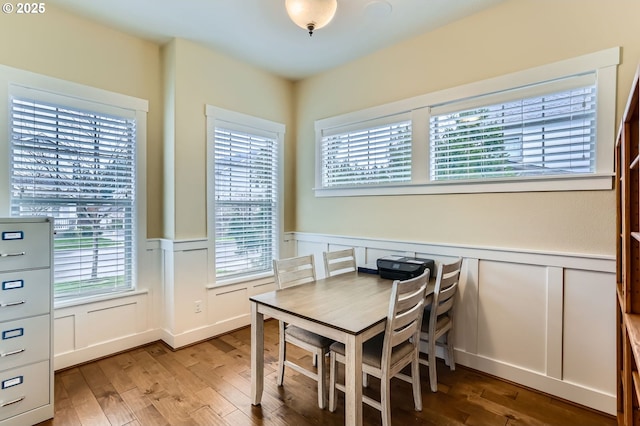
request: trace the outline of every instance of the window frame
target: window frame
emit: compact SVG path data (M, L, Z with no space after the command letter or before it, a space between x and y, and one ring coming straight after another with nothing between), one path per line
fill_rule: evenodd
M285 125L266 119L206 104L205 112L207 133L206 162L206 173L207 191L206 195L207 217L208 281L213 288L273 276L272 268L268 271L227 278L217 279L216 274L216 259L215 255L216 237L215 231L216 227L215 206L215 163L214 159L215 145L215 129L218 123L227 128L255 129L258 134L269 133L275 135L277 142L277 153L278 169L276 173L277 179L276 236L276 247L274 247L274 256L279 256L279 252L283 239L283 171L284 167L283 163L284 141L286 130Z
M315 126L316 149L315 154L315 197L340 196L394 195L547 191L608 190L613 188L613 147L615 135L615 120L617 85L617 66L620 62L620 46L597 52L488 79L426 94L316 121ZM429 122L431 109L458 102L479 101L493 94L549 82L595 71L597 92L596 166L594 174L512 177L488 179L451 180L430 181L430 155ZM335 132L334 128L349 127L382 117L410 112L412 119L412 179L409 183L368 185L338 188L322 188L322 138L325 133Z
M135 157L135 188L136 194L135 211L132 218L134 233L132 244L134 255L132 270L132 288L121 291L81 295L54 300L54 307L70 306L96 300L101 300L120 297L139 291L142 279L143 256L146 251L146 236L147 232L146 215L147 211L146 174L146 157L148 101L133 97L6 66L0 64L0 98L4 97L5 102L0 102L0 127L7 129L0 137L0 150L5 155L0 155L0 215L10 217L11 153L11 96L21 97L26 95L40 101L53 102L73 108L86 109L96 108L95 112L106 112L125 109L136 122Z

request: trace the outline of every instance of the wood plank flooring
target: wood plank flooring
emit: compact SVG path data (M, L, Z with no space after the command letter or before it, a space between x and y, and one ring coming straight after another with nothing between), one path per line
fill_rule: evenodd
M250 401L250 329L246 328L176 351L159 342L56 373L55 378L55 418L38 426L82 425L87 426L114 425L196 425L219 426L269 425L278 426L342 425L344 421L343 396L339 393L338 410L334 413L317 408L315 381L287 369L283 388L276 385L278 331L277 322L272 320L265 323L265 388L262 405L254 408ZM391 387L393 425L502 425L615 426L616 419L459 366L452 372L443 364L438 364L438 393L430 393L426 366L421 369L423 412L414 412L410 384L395 379ZM379 411L364 405L363 412L365 425L381 425ZM312 363L308 353L293 347L287 352L301 362ZM366 392L378 398L379 383L373 377Z

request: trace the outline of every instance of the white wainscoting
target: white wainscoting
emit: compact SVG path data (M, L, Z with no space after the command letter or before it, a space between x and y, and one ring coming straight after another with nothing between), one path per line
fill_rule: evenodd
M457 363L611 414L616 412L615 274L615 256L566 253L547 253L524 250L442 245L413 242L390 241L318 234L294 233L298 255L315 254L320 276L323 270L321 262L323 251L355 246L358 265L373 263L381 256L392 254L431 258L439 262L460 256L464 258L456 317L455 344Z
M106 356L160 339L158 324L160 301L162 297L162 254L159 241L150 239L147 244L142 264L138 270L138 289L132 292L110 297L91 298L71 304L57 303L54 308L54 369L58 370Z
M164 256L164 280L163 317L161 321L161 338L174 349L219 335L250 324L250 311L249 296L275 289L273 276L264 277L230 284L221 284L209 281L209 276L216 276L209 271L214 267L208 264L210 257L208 252L210 245L206 239L200 240L178 241L162 240ZM287 233L280 247L281 257L292 256L295 252L295 242ZM196 304L200 307L197 313Z

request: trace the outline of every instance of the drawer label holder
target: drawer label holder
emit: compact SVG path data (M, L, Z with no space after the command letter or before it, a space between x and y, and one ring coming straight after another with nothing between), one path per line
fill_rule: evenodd
M21 280L2 281L2 290L11 290L15 289L24 288L24 280L20 279Z
M22 376L19 376L2 381L1 389L5 389L22 384L24 381L24 376L20 375Z
M24 328L20 327L22 328L10 329L12 330L6 330L2 332L2 340L5 340L20 337L24 335Z
M4 231L6 232L2 232L2 240L8 241L17 240L23 240L24 238L24 232L22 231Z

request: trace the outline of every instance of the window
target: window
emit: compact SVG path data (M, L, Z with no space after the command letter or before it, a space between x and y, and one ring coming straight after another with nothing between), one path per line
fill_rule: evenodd
M612 144L615 127L616 68L620 58L620 48L607 50L507 75L338 116L316 121L316 196L343 196L483 192L545 191L611 189L613 171Z
M431 180L436 181L464 179L489 179L511 177L574 174L587 174L595 172L596 126L597 119L595 73L546 84L546 88L537 87L533 90L511 90L495 96L482 97L476 100L477 106L467 107L464 102L455 102L444 107L432 108L430 120L430 136ZM558 89L558 85L576 87ZM503 101L496 99L505 97L511 98ZM521 92L535 92L533 96Z
M106 297L136 289L138 277L138 258L146 238L145 217L146 193L139 176L145 174L146 101L18 70L0 66L0 81L5 83L0 94L8 99L0 121L8 130L5 148L8 156L0 160L6 167L6 185L0 192L5 216L50 216L54 222L53 261L54 296L56 304L72 304L87 298Z
M207 162L209 190L209 237L214 255L212 261L214 267L213 280L218 284L272 273L272 260L278 256L280 221L280 153L284 129L284 125L208 106L209 145Z
M411 181L411 122L407 114L402 116L394 116L384 120L378 120L373 123L365 123L352 129L334 129L335 133L325 133L322 137L322 186L326 188L345 186L390 183Z
M47 215L54 218L54 292L57 299L128 290L134 288L133 271L133 247L135 199L135 119L107 115L15 96L11 101L11 216Z

